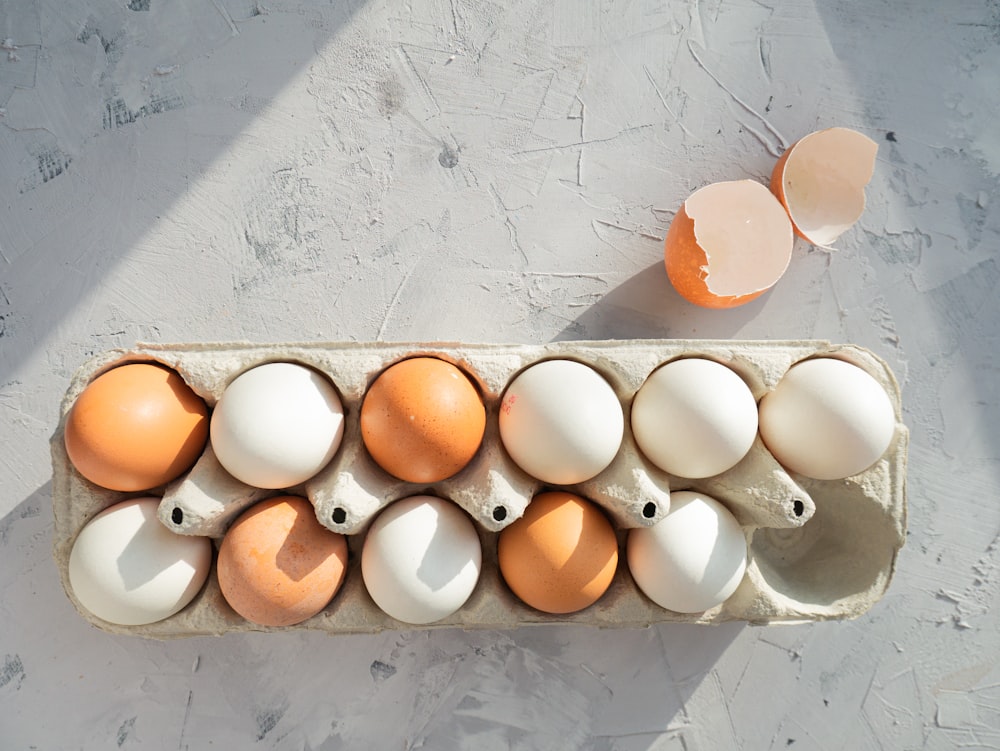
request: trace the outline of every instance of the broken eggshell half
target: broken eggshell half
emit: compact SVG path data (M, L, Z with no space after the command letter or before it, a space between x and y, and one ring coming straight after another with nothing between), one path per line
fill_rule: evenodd
M834 127L808 134L786 150L773 169L770 184L771 190L785 208L797 234L808 242L821 247L828 247L859 220L865 208L865 188L873 177L877 144L865 135L847 128Z
M668 277L677 291L690 302L709 308L729 308L744 304L758 297L775 284L785 272L791 257L794 239L792 224L783 206L765 186L752 179L714 183L697 190L682 204L671 224L665 241L664 256Z

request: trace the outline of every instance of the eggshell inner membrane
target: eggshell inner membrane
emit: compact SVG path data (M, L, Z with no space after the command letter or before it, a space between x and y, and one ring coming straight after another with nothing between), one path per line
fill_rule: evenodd
M829 246L859 220L865 208L865 188L873 176L877 144L866 136L850 129L837 127L815 132L803 138L789 148L775 167L772 177L772 188L786 208L797 232L806 240L818 246Z
M684 202L684 211L692 219L695 239L705 255L704 273L705 285L712 294L721 297L740 296L763 291L774 285L786 270L790 260L794 238L791 223L783 207L763 185L751 180L714 183L697 191Z

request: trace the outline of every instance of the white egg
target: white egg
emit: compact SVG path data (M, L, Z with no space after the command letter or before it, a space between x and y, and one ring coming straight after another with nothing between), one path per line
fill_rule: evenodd
M367 534L363 547L361 564L363 580L370 595L380 609L397 620L412 624L432 623L453 614L465 603L475 588L481 571L482 555L480 540L470 518L455 504L434 496L414 496L393 502L376 518Z
M566 485L585 481L597 475L611 463L620 448L624 432L624 415L617 395L605 379L592 368L579 362L567 360L551 360L536 364L522 371L508 386L500 406L499 427L502 442L509 455L525 472L547 483Z
M653 371L634 397L631 413L631 426L638 445L650 462L669 473L688 478L704 478L722 473L736 465L749 451L757 435L758 417L756 402L747 384L730 368L711 360L692 358L672 361Z
M327 464L340 446L344 428L344 412L342 403L332 383L313 369L294 363L277 362L260 365L241 374L227 387L212 414L210 433L211 444L220 463L235 478L246 484L265 489L287 488L308 480Z
M177 613L191 601L204 585L211 567L212 557L212 542L206 537L176 535L165 528L156 517L160 498L146 497L124 501L102 511L83 527L73 545L68 564L70 588L80 604L94 615L111 623L130 626L154 623Z
M868 469L884 454L894 436L896 421L894 408L887 393L871 375L853 364L833 358L817 358L800 362L791 367L772 391L764 396L759 407L761 436L766 446L778 462L791 471L819 480L832 480L846 478Z
M680 613L701 613L724 602L736 591L745 574L748 556L746 538L736 519L725 506L709 496L690 491L680 491L671 494L670 512L652 527L631 529L629 533L626 552L629 569L639 588L652 600L663 608Z

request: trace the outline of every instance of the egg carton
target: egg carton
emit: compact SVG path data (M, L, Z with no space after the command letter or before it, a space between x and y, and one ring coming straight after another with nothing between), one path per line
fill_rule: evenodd
M889 367L873 353L857 346L813 341L623 340L560 342L539 345L438 343L148 344L102 353L83 366L73 379L62 402L60 423L51 440L53 464L54 553L66 592L83 617L104 630L160 639L241 631L317 630L332 633L372 633L387 629L445 627L505 629L540 623L577 623L605 627L642 627L661 622L781 624L856 617L871 608L887 590L906 531L905 473L908 431L902 422L899 387ZM168 485L142 493L121 493L92 485L71 466L62 441L66 417L75 399L92 379L116 365L149 360L175 369L212 408L235 376L256 365L279 361L302 363L327 375L338 388L345 410L345 431L340 449L328 465L306 483L279 491L245 486L222 469L209 444L191 471ZM217 548L229 525L249 506L265 498L289 493L309 498L322 525L348 537L349 564L342 588L323 612L293 627L265 627L244 620L223 599L214 567L204 588L185 609L162 621L138 627L103 622L80 605L68 584L68 558L77 534L100 510L131 496L160 495L159 520L177 534L210 536ZM817 355L850 361L872 375L889 394L896 414L895 436L877 464L857 475L836 481L816 481L783 469L757 437L748 455L729 471L696 481L666 474L643 458L626 419L636 391L657 366L680 357L704 357L729 366L745 380L758 402L794 363ZM523 472L505 453L498 431L498 412L505 387L525 366L558 358L576 360L595 368L613 386L626 416L625 436L615 460L595 478L565 488L602 506L616 528L620 546L619 567L610 588L596 604L570 615L548 615L523 604L504 583L497 562L497 533L522 516L533 496L550 487ZM361 441L359 416L362 399L374 379L392 363L417 355L434 356L461 367L478 386L487 410L485 439L472 462L456 475L438 483L416 484L392 478L372 461ZM359 567L365 530L381 509L394 501L417 493L446 497L465 509L475 522L483 548L482 576L465 605L450 617L426 626L404 624L383 613L367 594ZM670 492L689 489L712 496L728 507L744 530L749 552L746 576L727 601L703 613L683 614L663 609L640 592L627 568L624 546L628 529L654 525L669 511Z

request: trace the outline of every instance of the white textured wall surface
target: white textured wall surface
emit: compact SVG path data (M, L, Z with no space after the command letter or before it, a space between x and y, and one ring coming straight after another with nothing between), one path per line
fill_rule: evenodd
M1000 7L995 0L953 2L684 0L334 0L0 0L0 749L619 749L993 749L1000 746L1000 126ZM819 338L868 346L890 363L903 385L905 418L911 430L909 538L887 597L856 621L770 628L663 626L643 630L542 627L503 632L405 631L347 638L297 632L161 642L109 635L86 624L63 594L51 555L50 438L70 375L90 354L137 341L438 340L531 342L632 337ZM662 265L662 237L681 200L709 181L767 177L781 149L812 130L835 124L857 128L881 144L865 216L830 252L798 241L789 272L771 293L740 309L710 312L685 303L669 287Z

